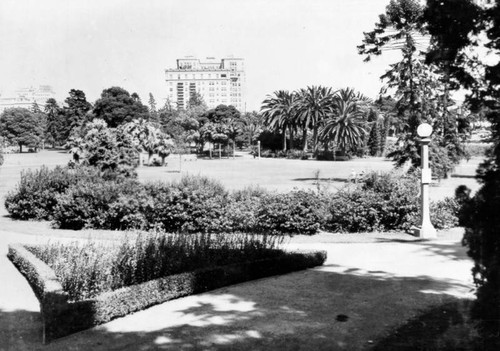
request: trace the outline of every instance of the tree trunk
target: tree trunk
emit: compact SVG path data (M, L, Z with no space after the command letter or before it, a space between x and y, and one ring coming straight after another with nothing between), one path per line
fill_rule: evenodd
M303 146L303 152L307 152L307 127L304 127L303 132L302 138Z
M283 130L283 152L286 152L286 127L284 127Z
M289 145L289 149L292 150L294 149L294 145L293 140L294 137L293 133L293 129L291 125L289 128L289 134L290 138Z
M22 153L22 144L19 144L20 149L20 153Z
M150 151L148 151L148 166L150 166L151 158L152 157L154 153Z
M313 157L315 157L317 156L318 142L318 127L316 126L314 126L313 133Z

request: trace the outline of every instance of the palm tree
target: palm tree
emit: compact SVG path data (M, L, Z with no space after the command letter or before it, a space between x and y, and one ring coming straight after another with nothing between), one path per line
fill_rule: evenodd
M363 142L363 140L368 131L368 124L365 120L368 105L370 99L359 93L356 94L353 89L342 89L335 95L332 114L330 118L326 121L320 132L320 138L327 143L331 142L343 152L356 146Z
M302 127L303 133L302 137L303 141L303 151L307 152L307 132L310 127L313 131L313 151L315 156L317 152L319 129L325 119L332 113L333 107L333 98L334 94L331 88L311 86L305 89L301 89L298 94L299 98L296 100L297 118L298 124Z
M274 92L274 96L267 96L265 100L263 101L261 111L264 118L264 125L275 131L282 132L283 136L283 151L286 151L286 131L289 130L290 134L290 140L293 140L293 132L295 128L295 118L296 112L294 108L296 97L295 93L290 93L287 91L281 90Z

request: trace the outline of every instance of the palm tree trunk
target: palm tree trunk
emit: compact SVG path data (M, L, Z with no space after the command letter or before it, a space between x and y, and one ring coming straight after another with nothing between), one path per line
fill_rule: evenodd
M283 152L286 152L286 127L284 127L283 130Z
M313 157L315 157L317 156L318 146L318 127L316 126L314 126L313 133Z
M303 148L303 152L307 152L307 127L304 127L303 132L302 138Z
M289 149L292 150L294 149L293 140L294 136L293 134L293 130L292 126L289 126L289 134L290 138L289 145Z

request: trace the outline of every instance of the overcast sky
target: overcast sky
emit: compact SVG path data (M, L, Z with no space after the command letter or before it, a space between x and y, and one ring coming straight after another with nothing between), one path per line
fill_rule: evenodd
M247 85L247 110L259 109L265 95L279 89L295 90L310 85L324 85L336 88L353 87L374 99L381 86L380 76L397 57L393 52L365 63L356 49L363 37L363 32L372 30L379 14L383 12L390 0L124 0L0 0L0 89L5 91L25 86L52 85L59 100L63 100L71 88L83 90L89 101L94 102L104 88L120 86L131 92L137 92L145 104L151 91L159 104L163 104L166 93L164 69L175 67L176 58L192 55L202 58L209 56L222 57L229 55L245 58Z

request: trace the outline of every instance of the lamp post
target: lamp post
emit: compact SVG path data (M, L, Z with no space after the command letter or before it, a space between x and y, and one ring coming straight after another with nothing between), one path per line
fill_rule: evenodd
M430 124L424 123L417 128L417 133L420 138L421 148L421 220L420 227L414 230L414 234L419 237L428 239L431 238L436 238L437 235L436 230L432 224L430 218L429 184L431 183L431 171L429 167L429 154L428 147L431 140L430 136L433 130Z

